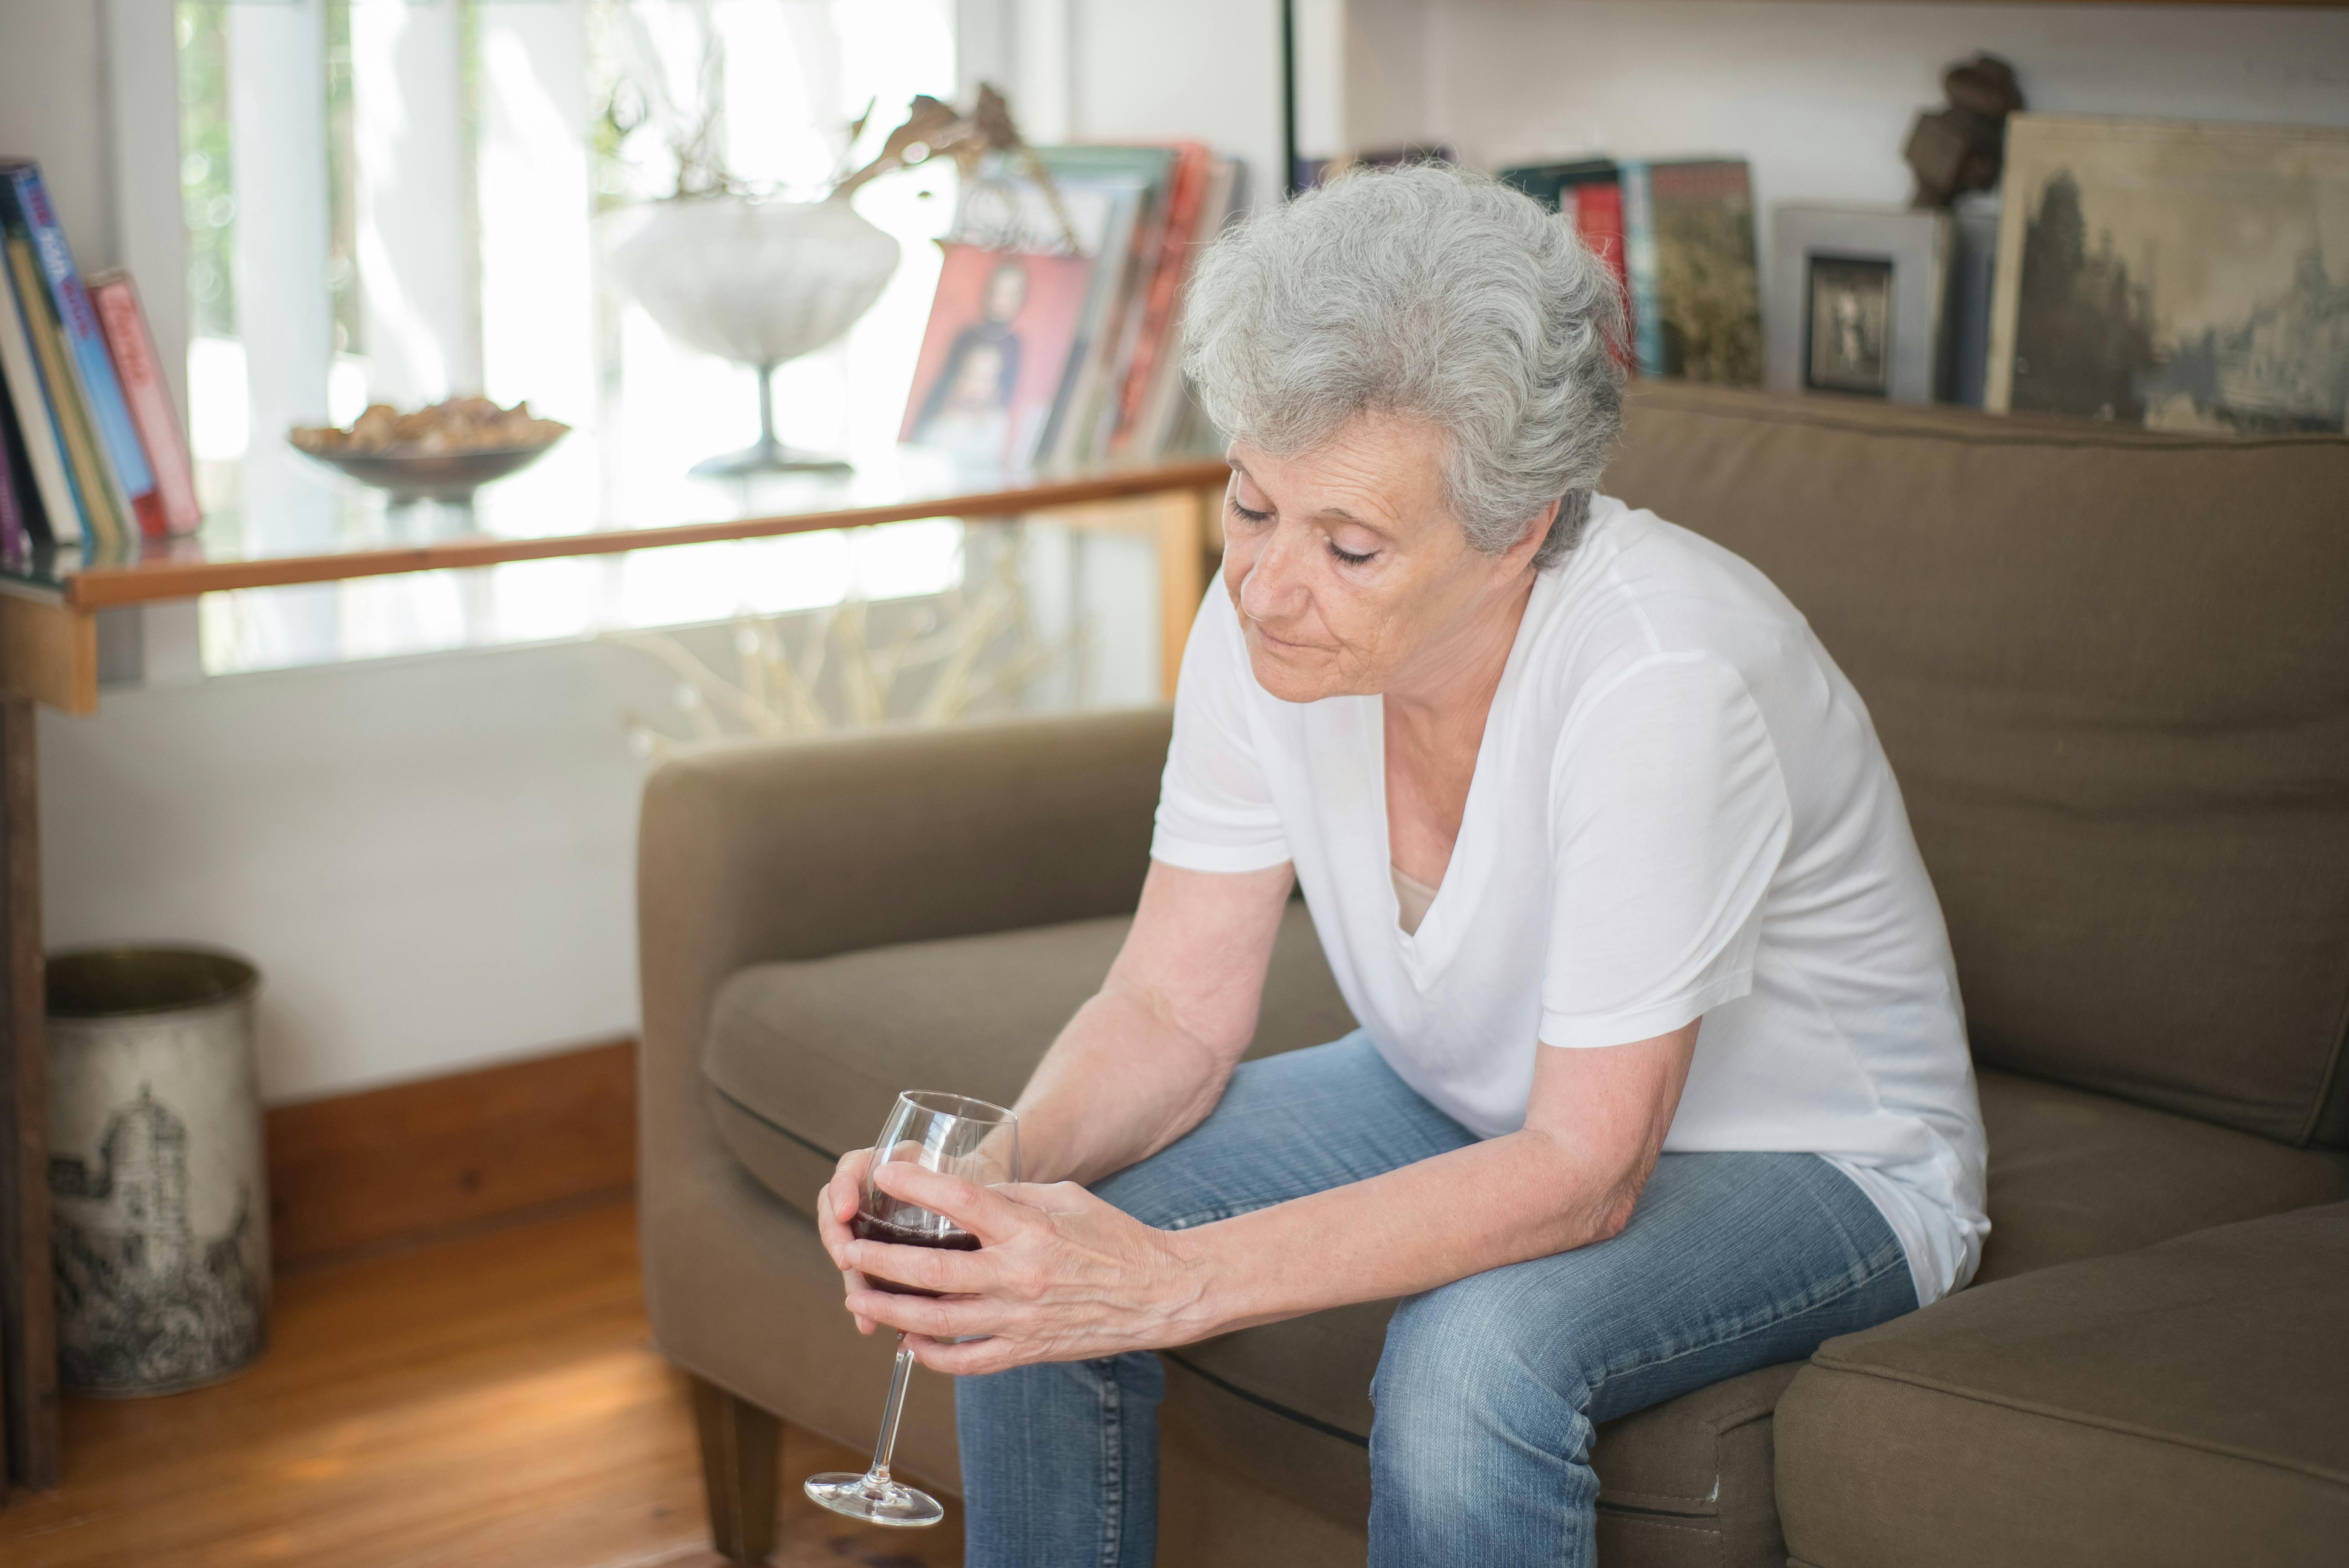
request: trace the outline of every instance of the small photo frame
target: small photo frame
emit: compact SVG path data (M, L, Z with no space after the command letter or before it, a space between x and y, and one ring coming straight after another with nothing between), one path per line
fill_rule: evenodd
M1881 398L1889 396L1890 377L1889 329L1893 265L1889 258L1833 255L1815 253L1807 256L1805 298L1806 318L1802 374L1805 389L1842 392Z
M1821 392L1928 404L1935 398L1944 351L1943 309L1951 233L1946 213L1905 209L1788 203L1775 208L1765 314L1764 385L1776 390Z

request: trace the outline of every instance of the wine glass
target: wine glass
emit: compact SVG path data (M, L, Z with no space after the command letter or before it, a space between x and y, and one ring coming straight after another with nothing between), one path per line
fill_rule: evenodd
M947 1217L883 1192L872 1179L884 1163L901 1159L983 1186L1021 1180L1017 1117L1009 1109L949 1093L909 1092L899 1095L877 1140L852 1232L859 1240L951 1250L977 1250L980 1241ZM885 1525L912 1527L936 1524L944 1515L937 1501L891 1478L890 1463L915 1357L901 1332L873 1462L865 1473L829 1472L811 1477L803 1485L808 1497L834 1512ZM873 1289L896 1293L936 1297L937 1293L867 1275Z

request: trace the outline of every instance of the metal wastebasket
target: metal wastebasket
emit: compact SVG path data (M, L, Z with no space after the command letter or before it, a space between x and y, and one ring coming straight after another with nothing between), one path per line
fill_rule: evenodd
M47 961L52 1241L61 1384L68 1392L116 1396L166 1394L220 1380L252 1364L266 1345L270 1282L266 1170L254 1050L254 1009L260 976L249 962L228 953L194 948L121 947L66 951Z

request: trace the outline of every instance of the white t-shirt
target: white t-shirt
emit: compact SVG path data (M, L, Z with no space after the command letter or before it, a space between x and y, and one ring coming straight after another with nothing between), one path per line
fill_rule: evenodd
M1382 699L1348 696L1294 705L1270 696L1254 680L1235 608L1220 583L1211 588L1185 654L1152 856L1176 867L1230 874L1292 863L1341 993L1386 1060L1414 1090L1482 1137L1522 1127L1537 1049L1608 1047L1664 1034L1702 1017L1692 1065L1664 1149L1816 1151L1851 1176L1876 1203L1905 1248L1921 1304L1971 1279L1984 1235L1985 1142L1946 930L1896 784L1863 703L1794 607L1753 566L1698 535L1599 497L1577 550L1537 581L1489 712L1454 856L1415 934L1400 927L1385 811Z

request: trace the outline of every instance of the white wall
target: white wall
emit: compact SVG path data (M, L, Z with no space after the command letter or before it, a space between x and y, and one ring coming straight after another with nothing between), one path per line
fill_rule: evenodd
M1072 42L1071 133L1081 140L1195 139L1245 161L1252 202L1277 198L1283 188L1279 9L1277 0L1186 0L1182 4L1143 4L1136 0L1069 0Z
M1420 6L1408 0L1354 1L1365 26L1403 44L1387 51L1389 67L1415 44L1424 63L1423 135L1452 141L1465 159L1486 166L1590 148L1626 156L1726 151L1750 160L1760 204L1800 198L1905 202L1910 181L1899 151L1916 110L1942 102L1939 78L1945 66L1987 49L2013 64L2031 108L2046 112L2349 125L2349 10L2228 5L1807 4L1786 0L1458 0ZM1358 71L1349 88L1377 92ZM1409 131L1381 123L1391 140Z
M103 38L100 7L85 0L0 0L0 153L38 158L70 243L85 265L105 265L114 259L117 239L107 161L109 136L101 90Z

